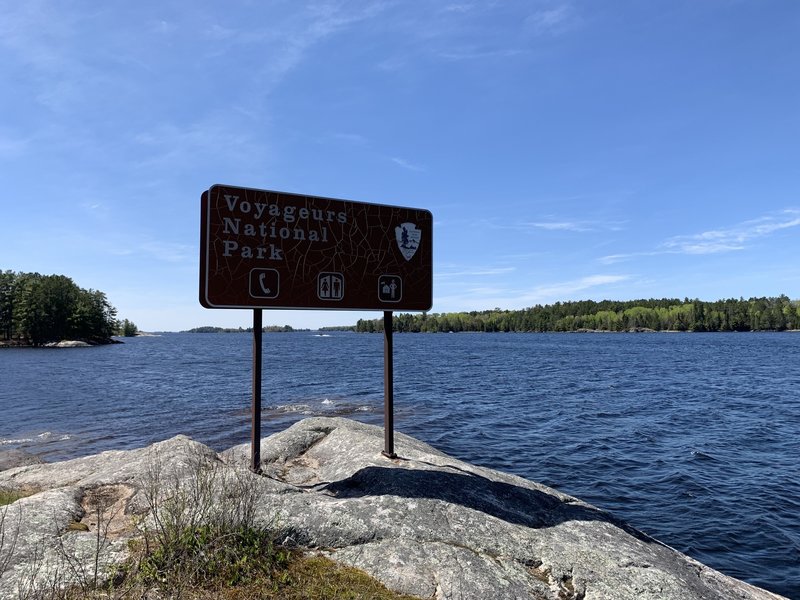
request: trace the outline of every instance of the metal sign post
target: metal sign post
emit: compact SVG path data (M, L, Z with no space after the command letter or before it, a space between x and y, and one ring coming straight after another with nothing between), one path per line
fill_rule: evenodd
M384 338L384 436L385 446L382 454L388 458L393 459L397 456L394 451L394 425L393 402L393 326L392 311L385 311L383 320Z
M262 309L258 308L253 310L253 353L251 419L252 423L251 436L251 470L256 473L260 473L261 406L262 360L262 336L263 332L262 317Z

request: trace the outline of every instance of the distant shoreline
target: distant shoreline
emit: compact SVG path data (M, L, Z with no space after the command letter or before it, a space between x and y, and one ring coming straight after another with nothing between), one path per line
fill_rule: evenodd
M394 331L395 334L449 334L453 333L466 334L503 334L507 333L516 334L634 334L643 333L666 334L694 334L698 333L727 334L772 333L800 333L800 329L770 330L728 331L657 330L642 328L632 328L632 329L617 331L597 329L582 329L570 331L440 331L408 332ZM379 333L383 331L363 332L356 331L352 328L331 329L327 328L313 329L294 329L290 331L276 330L269 330L265 328L265 333ZM161 333L172 334L219 333L232 334L252 334L252 328L238 330L206 331L199 332L190 330L178 331L166 331Z
M590 329L582 329L571 331L459 331L402 332L395 331L394 334L402 334L445 335L455 333L471 335L480 334L562 334L567 335L584 334L588 335L597 334L695 334L699 333L718 334L742 334L765 333L775 334L794 333L800 333L800 329L736 331L714 331L708 332L672 330L657 330L642 328L636 328L627 330L617 331ZM121 339L112 338L107 341L64 340L60 342L50 342L39 346L17 340L0 340L0 349L29 349L33 348L50 349L85 348L126 343ZM164 334L173 335L204 333L243 334L252 334L252 329L240 330L202 331L165 331L157 333L141 333L132 337L159 338ZM382 333L382 331L364 332L358 332L351 330L325 330L297 329L289 331L281 330L269 330L265 329L265 333L313 333L318 332L329 333Z
M104 340L63 340L56 342L49 342L42 344L36 345L19 340L0 340L0 348L42 348L53 349L76 348L83 348L119 344L125 343L123 341L113 338L109 338Z

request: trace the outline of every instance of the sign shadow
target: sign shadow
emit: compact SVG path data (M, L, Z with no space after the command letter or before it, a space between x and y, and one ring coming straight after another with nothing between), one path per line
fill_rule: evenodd
M546 528L570 521L598 521L613 524L641 541L652 543L653 539L602 510L580 502L563 501L554 495L541 491L491 479L464 471L456 473L437 470L409 469L371 466L362 469L345 479L329 483L321 490L339 498L360 498L374 496L389 495L412 499L433 499L465 507L494 517L515 525L533 528Z

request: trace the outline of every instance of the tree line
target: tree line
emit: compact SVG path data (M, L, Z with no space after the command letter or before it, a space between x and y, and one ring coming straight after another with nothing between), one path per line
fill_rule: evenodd
M240 327L236 328L226 328L215 326L202 326L183 331L180 333L253 333L253 327L244 328ZM308 331L306 330L297 330L288 325L267 325L262 328L262 333L286 333L298 331Z
M393 330L399 332L541 332L609 331L614 332L645 330L666 331L717 332L732 331L779 331L800 329L800 303L782 295L775 297L728 299L711 302L688 299L655 299L624 301L575 301L536 306L520 310L494 310L448 313L397 314L393 318ZM359 332L383 332L383 319L366 320L360 319L354 329Z
M135 325L126 319L122 324L116 320L117 311L109 302L104 293L97 290L80 288L72 279L63 275L42 275L38 273L17 273L9 270L0 272L0 339L7 342L38 346L63 340L84 340L91 343L105 343L117 332L134 336L137 330Z

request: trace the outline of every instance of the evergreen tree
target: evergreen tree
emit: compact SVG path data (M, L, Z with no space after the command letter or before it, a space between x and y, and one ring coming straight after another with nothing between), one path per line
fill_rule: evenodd
M79 287L68 277L61 275L44 276L38 273L15 273L11 271L0 272L0 338L7 340L16 340L36 345L67 339L77 339L100 342L108 339L117 331L116 310L108 301L104 293L96 290L86 290Z
M777 331L800 328L800 302L790 300L786 295L775 298L726 299L713 302L685 299L646 299L627 301L600 301L558 302L552 305L540 305L517 311L492 310L450 313L399 314L392 320L396 332L457 332L464 331L487 332L566 332L579 330L622 331L644 328L660 331L668 330L701 332L766 330ZM383 327L382 319L358 320L355 330L359 332L380 332Z
M125 337L135 337L138 333L138 329L136 325L132 322L127 319L124 319L121 324L120 329L120 333Z

